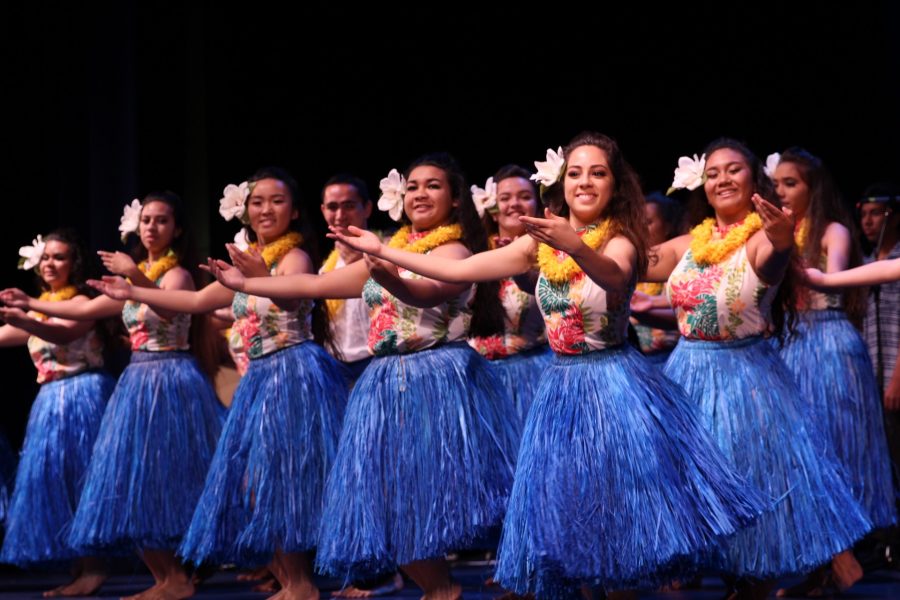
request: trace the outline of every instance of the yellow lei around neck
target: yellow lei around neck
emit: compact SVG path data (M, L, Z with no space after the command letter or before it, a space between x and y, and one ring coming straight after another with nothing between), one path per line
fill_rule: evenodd
M150 281L154 283L163 276L170 270L178 265L178 257L170 248L163 257L151 264L149 263L149 259L139 263L138 267Z
M303 238L301 234L296 232L288 232L271 243L265 245L261 253L266 265L267 269L271 269L272 265L279 261L292 249L300 246L303 242ZM252 243L248 249L247 252L252 248L258 248L258 243Z
M545 278L555 284L560 284L569 281L573 275L582 271L580 267L571 256L566 255L565 259L561 260L555 249L541 242L538 249L538 262L541 272ZM583 243L595 251L606 241L612 231L612 222L609 218L596 225L588 226L581 238Z
M437 247L449 242L462 239L462 227L458 224L452 224L435 228L417 240L410 242L411 230L410 226L404 226L393 235L388 245L392 248L398 248L410 252L423 254Z
M45 291L40 294L38 300L52 302L68 300L79 294L77 287L72 285L68 285L56 291ZM33 318L40 320L47 320L48 317L44 314L36 311L32 311Z
M809 219L805 217L798 222L798 226L795 231L795 242L798 251L798 255L802 257L804 253L806 245L809 229Z
M661 294L664 288L664 284L660 282L639 282L636 286L636 291L646 294L649 296L657 296Z
M324 262L321 271L323 274L333 271L337 264L340 255L338 249L334 248ZM330 318L334 318L342 308L345 302L345 299L327 299L325 300L328 313Z
M713 239L716 222L715 218L708 218L691 230L692 240L690 246L694 262L701 265L717 264L728 258L738 249L757 231L762 228L762 221L757 213L751 212L742 222L730 228L724 237L719 239Z
M69 300L78 294L78 290L76 286L72 285L68 285L63 287L56 291L45 291L37 298L42 301L49 301L51 302Z

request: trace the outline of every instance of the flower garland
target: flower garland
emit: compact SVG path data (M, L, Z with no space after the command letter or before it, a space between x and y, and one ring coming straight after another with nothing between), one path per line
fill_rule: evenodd
M660 282L639 282L636 286L636 291L646 294L649 296L657 296L662 293L664 288L664 284Z
M262 258L264 259L267 269L271 269L272 265L279 261L292 249L299 246L303 243L303 238L300 233L291 231L283 235L273 242L265 245L261 252ZM258 249L258 243L254 242L248 248L245 252L249 252L251 248Z
M398 248L410 252L423 254L437 247L449 242L462 239L462 227L458 224L452 224L438 227L426 233L423 237L410 241L410 239L413 235L409 226L403 226L394 234L388 244L390 248Z
M170 270L178 265L178 257L170 248L163 257L156 261L150 264L149 259L139 263L138 267L143 274L152 282L156 282Z
M560 260L561 256L556 254L556 250L546 244L540 243L538 250L538 262L540 270L544 277L553 283L558 284L564 283L571 279L574 274L581 272L581 268L571 256L566 255L566 259ZM598 224L590 226L583 231L582 242L590 248L596 251L608 238L612 230L612 219L607 219Z
M56 291L43 291L38 298L39 301L55 302L68 300L78 295L79 291L77 287L73 285L68 285ZM38 320L47 320L48 317L44 314L36 311L31 311L32 317Z
M336 246L331 252L324 262L321 269L321 273L327 273L334 270L340 256ZM332 318L339 313L345 303L345 299L326 299L325 301L329 316Z
M803 256L804 254L806 244L809 231L809 219L805 217L796 225L798 225L795 231L795 244L796 244L799 256Z
M718 264L730 256L739 248L757 231L762 228L762 221L757 213L751 212L743 221L729 228L724 236L717 239L713 239L716 221L714 218L708 218L691 230L692 239L690 247L694 261L701 265Z

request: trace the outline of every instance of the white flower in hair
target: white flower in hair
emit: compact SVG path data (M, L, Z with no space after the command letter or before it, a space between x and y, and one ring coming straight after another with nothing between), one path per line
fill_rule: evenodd
M24 270L30 270L38 265L44 252L45 244L40 234L32 242L32 246L24 246L19 248L19 256L21 257L18 264L18 268Z
M250 186L246 180L238 185L230 184L225 187L223 191L223 196L218 203L220 204L219 211L220 214L227 222L236 217L240 219L245 214L247 200L250 194Z
M119 231L121 235L121 239L124 244L128 235L137 231L139 226L142 206L140 200L134 199L130 205L126 204L123 210L123 214L120 219Z
M764 169L765 174L770 178L774 180L775 174L775 170L780 162L781 154L776 152L768 155Z
M406 190L407 184L405 179L396 169L392 169L386 178L381 179L379 186L381 194L377 204L379 210L386 211L394 221L399 221L403 213L403 201Z
M678 158L678 167L675 169L673 182L667 193L668 194L677 189L682 189L695 190L706 181L705 170L705 153L698 158L694 153L693 158L685 156Z
M250 245L250 241L247 236L246 228L242 227L235 235L233 241L235 245L239 250L244 251L248 249Z
M472 185L470 189L475 207L479 217L483 217L486 210L489 212L497 212L497 184L494 182L493 177L489 177L486 182L484 190L476 185Z
M531 175L530 179L540 183L544 188L548 188L559 180L565 163L562 146L555 152L551 149L547 150L545 162L535 161L534 163L537 173Z

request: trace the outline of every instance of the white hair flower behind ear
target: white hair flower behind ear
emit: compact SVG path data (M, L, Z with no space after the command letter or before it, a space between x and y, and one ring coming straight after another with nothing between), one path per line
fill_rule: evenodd
M535 161L534 164L537 171L535 174L531 175L530 179L539 183L542 188L542 192L557 182L561 176L565 163L565 159L563 155L563 148L559 147L555 152L551 149L547 150L545 162Z
M406 180L396 169L392 169L386 178L381 179L379 186L381 194L377 204L379 210L387 211L391 219L395 221L400 221L403 213L403 201L407 186Z
M124 206L123 213L120 219L119 229L122 241L124 244L129 234L137 232L139 226L142 207L140 200L134 199L131 203Z
M250 187L248 182L244 181L238 185L229 184L224 188L222 197L219 202L219 213L227 222L234 218L242 219L245 213L247 200L250 194Z
M45 243L42 238L42 235L38 235L32 242L32 245L20 247L18 252L20 257L18 268L24 270L29 270L36 267L39 264L45 248Z
M470 189L475 207L479 217L483 217L486 211L493 213L497 212L497 185L494 181L493 177L489 177L486 182L484 190L476 185L472 185Z
M678 159L678 167L675 169L673 183L666 193L669 194L678 189L687 189L693 191L702 185L706 181L705 168L705 153L698 158L695 153L692 158L687 156L683 156Z
M776 152L768 155L764 169L765 174L771 179L774 180L775 174L775 170L780 162L781 154Z

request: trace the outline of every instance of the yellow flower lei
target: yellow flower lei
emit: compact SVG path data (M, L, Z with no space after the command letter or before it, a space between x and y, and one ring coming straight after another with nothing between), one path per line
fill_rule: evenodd
M68 285L55 292L47 290L41 293L38 300L52 302L68 300L79 294L78 288L72 285ZM45 314L35 311L30 311L34 319L41 320L45 320L48 318Z
M659 282L639 282L636 286L636 291L641 292L650 296L657 296L661 294L664 288L664 284Z
M731 228L722 239L713 239L713 234L716 222L715 218L708 218L691 230L692 240L690 246L693 258L696 263L704 265L713 264L718 264L730 256L739 248L757 231L762 228L762 221L757 213L751 212L742 223Z
M435 248L451 241L455 241L462 238L462 227L458 224L453 224L435 228L422 237L415 241L409 243L409 238L411 234L411 228L408 226L404 226L394 234L389 242L388 246L392 248L398 248L410 252L423 254Z
M303 243L303 238L301 234L296 232L288 232L273 242L266 245L262 250L261 255L265 262L267 268L271 268L273 264L277 263L292 249L299 246ZM258 248L258 243L252 243L246 252L249 252L250 248Z
M37 298L42 301L51 301L49 302L69 300L78 294L78 290L76 286L72 285L68 285L55 292L51 291L45 291Z
M799 256L803 256L808 235L809 227L809 219L805 217L798 223L798 227L795 231L795 244L796 244Z
M178 265L178 258L170 248L163 257L151 264L149 263L149 259L139 263L138 267L151 282L155 282L170 270Z
M542 242L538 249L538 262L541 272L545 278L556 284L560 284L570 280L573 275L582 271L580 267L571 256L566 255L565 259L560 260L561 256L557 255L556 250ZM608 238L612 230L612 222L609 218L597 225L588 227L582 238L582 242L593 250L597 250Z
M337 264L339 257L339 252L337 248L334 248L324 262L321 271L323 273L327 273L333 271ZM333 317L340 311L344 304L345 300L343 299L325 299L326 305L328 311L329 317Z

